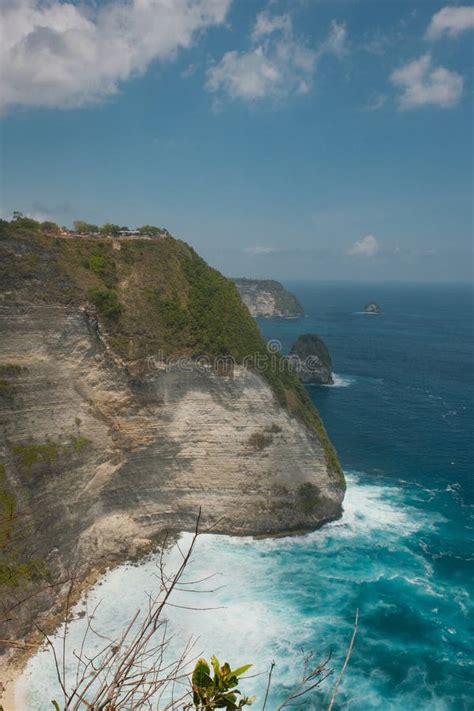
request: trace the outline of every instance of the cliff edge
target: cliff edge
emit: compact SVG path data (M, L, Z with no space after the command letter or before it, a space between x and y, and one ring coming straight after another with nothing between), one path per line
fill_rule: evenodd
M159 241L50 237L38 231L1 226L0 235L0 272L2 299L0 303L0 397L1 421L0 505L3 515L2 539L22 542L13 549L5 546L0 559L0 586L5 604L41 587L13 622L17 636L25 636L40 613L49 610L62 589L43 585L45 581L61 581L72 568L81 580L93 569L144 552L159 541L164 531L192 530L200 506L204 526L213 525L218 533L268 535L313 529L340 515L345 486L336 455L314 408L292 373L269 366L259 373L256 357L267 355L257 326L241 302L235 285L211 268L186 244L170 237ZM19 526L26 534L15 538Z

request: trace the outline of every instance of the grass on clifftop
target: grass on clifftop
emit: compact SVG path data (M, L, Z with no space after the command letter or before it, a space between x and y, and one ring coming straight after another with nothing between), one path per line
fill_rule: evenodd
M98 312L109 343L116 353L126 360L137 360L152 356L166 358L184 356L230 356L238 363L249 356L267 355L266 346L256 323L242 303L236 285L210 266L187 244L170 236L160 239L102 239L86 237L61 238L45 234L38 229L29 229L10 223L0 222L0 284L12 300L82 306ZM284 368L281 372L267 369L262 373L273 389L280 403L316 433L324 447L329 468L343 483L343 477L336 455L318 415L304 389L292 372Z

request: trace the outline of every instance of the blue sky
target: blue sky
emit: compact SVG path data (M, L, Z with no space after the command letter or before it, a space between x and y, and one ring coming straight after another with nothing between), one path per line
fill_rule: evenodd
M163 226L187 241L225 274L257 277L374 280L471 280L472 272L472 43L474 36L473 5L383 0L303 0L260 2L249 0L129 0L76 4L49 0L4 0L1 11L5 29L2 62L2 214L7 218L13 209L69 225L76 217L98 223L113 221L133 227L147 222Z

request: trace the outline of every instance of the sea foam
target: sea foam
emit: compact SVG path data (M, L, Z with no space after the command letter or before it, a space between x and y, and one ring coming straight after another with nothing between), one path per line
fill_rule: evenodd
M333 383L330 385L325 385L325 387L348 387L354 384L356 380L355 376L346 375L340 375L333 372Z
M178 592L173 602L181 607L170 607L167 612L171 640L168 655L177 656L189 638L194 638L193 654L209 656L214 653L234 665L253 661L255 675L243 684L245 692L263 696L267 671L272 660L277 664L273 699L279 700L298 679L302 666L301 649L314 650L320 657L333 646L335 667L342 663L358 601L356 591L366 586L398 584L399 560L391 570L386 553L404 548L404 540L431 523L427 517L403 505L403 490L393 486L381 486L353 473L348 475L348 487L341 519L305 536L258 540L205 534L198 541L188 573L188 580L199 580L214 575L206 582L196 586L201 592ZM89 613L94 610L94 628L101 635L111 639L117 638L137 610L147 605L149 595L158 589L158 555L152 555L137 565L123 565L107 573L74 608L75 620L70 624L68 643L69 675L74 674L73 650L80 647L86 628L86 620L76 616L87 607ZM50 650L45 650L31 658L17 687L23 711L40 711L53 698L60 699ZM405 565L406 578L421 585L428 574L422 558L412 554ZM361 608L362 619L380 605L391 606L377 594ZM168 569L176 569L180 561L180 550L175 546L167 556ZM105 642L92 635L86 646L88 655L97 652ZM377 688L364 681L368 698L380 698ZM190 544L191 534L183 534L180 541L181 550ZM60 630L53 640L57 651L62 647ZM356 667L351 672L354 680L364 674ZM382 551L385 557L371 556L373 550ZM327 694L330 687L326 684L321 694Z

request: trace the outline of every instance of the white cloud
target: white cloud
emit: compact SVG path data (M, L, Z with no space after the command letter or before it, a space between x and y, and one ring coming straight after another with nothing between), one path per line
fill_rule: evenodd
M295 37L289 17L284 23L283 16L271 17L265 14L259 14L253 32L254 46L247 52L230 51L224 54L220 62L208 70L206 88L211 92L222 91L233 99L256 100L268 97L281 98L297 93L307 93L310 88L316 68L317 53ZM255 45L255 39L261 41Z
M2 72L1 106L28 105L66 108L79 106L97 101L118 91L120 83L144 72L152 61L173 58L178 49L189 47L200 30L224 22L231 0L113 0L106 4L88 5L69 2L33 0L6 0L2 5L0 18L3 28L0 61Z
M331 23L330 31L327 38L324 43L322 48L323 52L331 53L340 58L344 56L347 52L347 29L345 23L339 23L334 20Z
M330 53L340 57L345 53L346 27L333 21L328 37L318 50L307 45L304 39L295 34L291 18L289 14L275 15L265 11L257 16L251 35L251 47L247 52L228 51L218 63L209 68L207 75L206 89L213 93L221 92L231 98L252 101L269 98L282 99L298 94L307 94L311 89L319 58L322 54Z
M435 40L442 38L443 36L454 37L467 30L474 29L474 7L470 6L446 6L433 15L425 35L428 39Z
M380 248L378 241L375 236L371 235L367 235L360 240L356 241L353 245L347 252L348 255L353 256L360 257L369 258L373 257L379 252Z
M292 31L292 21L289 14L275 15L272 16L268 11L262 11L257 16L254 27L252 31L252 39L257 40L263 37L278 31L286 32L287 33Z
M446 108L454 106L462 96L463 90L463 80L462 76L441 66L432 66L431 54L426 54L394 71L390 77L393 84L401 89L401 93L399 97L399 104L402 109L407 109L430 105L435 105Z
M309 93L315 69L316 54L307 48L301 47L291 41L281 41L270 47L259 46L248 52L240 53L236 51L227 52L218 64L209 69L206 87L210 92L217 92L221 90L233 99L256 100L268 97L281 98L297 93Z
M247 247L243 249L244 253L253 255L254 256L263 255L267 255L279 251L273 247L268 247L256 245L254 246Z

